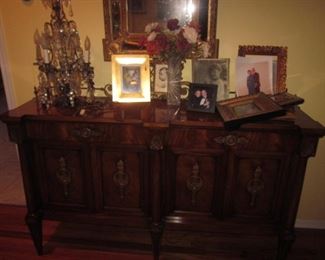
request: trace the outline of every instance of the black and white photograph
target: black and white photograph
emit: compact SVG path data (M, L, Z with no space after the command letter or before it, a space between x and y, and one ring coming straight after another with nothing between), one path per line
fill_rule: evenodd
M167 93L168 77L168 68L167 64L156 64L155 67L154 87L154 91L160 93Z
M196 83L209 84L213 84L218 86L218 90L216 94L216 100L219 101L224 100L228 98L229 90L229 59L199 59L193 60L192 71L192 77L193 77L192 81Z
M123 82L122 89L122 93L140 93L141 91L141 85L140 70L140 66L122 66L122 76Z
M191 83L189 88L188 101L187 109L193 111L205 112L210 113L215 113L216 95L218 87L217 85L209 84L203 84Z
M256 56L237 57L236 64L236 92L237 96L254 95L262 92L266 94L274 94L273 87L274 83L273 78L273 68L274 64L272 56L260 56L256 55Z

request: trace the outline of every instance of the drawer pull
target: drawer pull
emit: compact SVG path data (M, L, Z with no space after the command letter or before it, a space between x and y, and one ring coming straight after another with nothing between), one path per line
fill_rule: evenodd
M100 131L97 129L86 127L77 129L79 128L73 130L73 135L78 138L87 139L93 138L96 137L100 137L102 135L101 131Z
M246 137L233 135L228 135L226 136L221 136L214 138L214 141L219 144L224 144L228 146L233 146L239 144L247 144L249 141Z
M256 203L257 196L258 196L260 192L264 189L264 182L262 179L262 170L260 166L258 166L254 172L253 174L253 178L250 179L247 184L247 190L250 194L251 195L250 204L251 207L255 207Z
M192 198L191 200L192 206L196 206L197 197L197 193L199 192L203 185L203 180L199 175L199 166L197 162L196 161L192 168L192 172L191 176L188 177L187 182L187 186L188 190L192 193Z
M64 191L64 197L67 198L68 198L69 194L69 186L71 182L71 173L69 169L67 167L66 161L64 157L60 157L58 161L59 167L56 173L56 176L61 183L62 183Z
M116 164L117 171L114 173L113 178L114 183L119 189L120 195L120 199L123 200L124 200L126 191L126 186L128 185L129 181L129 175L125 172L124 167L124 162L121 160L119 160Z

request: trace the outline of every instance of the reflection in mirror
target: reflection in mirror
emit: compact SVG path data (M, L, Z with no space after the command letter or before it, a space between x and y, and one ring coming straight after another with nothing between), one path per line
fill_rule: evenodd
M201 40L205 41L209 41L213 57L217 57L216 25L217 13L217 0L103 0L104 8L105 29L104 50L104 60L110 60L111 54L118 53L139 52L139 41L144 34L144 28L148 23L157 22L164 22L170 19L177 18L182 25L192 21L200 25Z

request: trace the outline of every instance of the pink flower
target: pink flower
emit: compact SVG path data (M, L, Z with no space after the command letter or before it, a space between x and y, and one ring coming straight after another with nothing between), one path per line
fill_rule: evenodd
M151 23L145 26L145 32L148 33L152 32L153 31L158 27L159 27L159 25L156 21L155 23Z
M171 19L167 21L167 28L171 31L172 31L176 30L180 28L179 24L179 20L177 19Z
M183 35L189 43L196 43L198 39L198 33L196 29L192 27L188 26L185 26L184 28Z

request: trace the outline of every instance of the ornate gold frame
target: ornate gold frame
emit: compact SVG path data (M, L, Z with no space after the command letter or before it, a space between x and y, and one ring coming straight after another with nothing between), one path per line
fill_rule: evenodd
M276 89L274 90L275 94L285 92L287 91L286 84L286 79L287 75L286 71L287 55L287 47L271 46L265 46L245 45L240 45L238 51L238 56L255 55L262 55L277 56L277 80Z
M145 53L144 50L129 48L138 44L139 40L143 35L138 33L129 33L127 26L127 0L103 0L104 21L105 37L103 40L103 45L104 61L111 61L111 54L128 53ZM209 0L208 13L208 41L210 45L211 57L218 57L218 42L216 38L217 12L218 0ZM115 14L118 18L119 23L112 24L112 20L111 17Z

